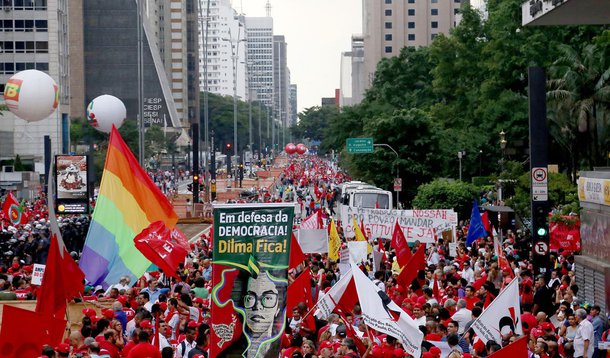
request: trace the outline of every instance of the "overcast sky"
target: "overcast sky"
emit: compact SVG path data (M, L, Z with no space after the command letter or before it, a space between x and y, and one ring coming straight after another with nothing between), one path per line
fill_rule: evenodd
M285 35L288 46L288 63L291 73L291 82L298 85L298 111L314 106L319 106L322 97L334 97L334 90L340 86L340 53L351 49L351 34L362 34L362 0L271 0L272 9L271 14L274 20L274 34L279 35ZM265 16L265 5L268 0L233 0L233 6L237 12L243 12L247 16ZM478 5L482 0L471 0L474 6Z
M319 106L322 97L334 97L334 89L339 88L340 74L340 53L351 49L351 34L362 32L362 0L271 0L272 9L271 14L274 20L274 35L285 35L288 46L288 63L291 73L291 82L298 85L298 111L314 106ZM246 16L265 16L265 8L266 0L233 0L233 6L237 12L243 11Z

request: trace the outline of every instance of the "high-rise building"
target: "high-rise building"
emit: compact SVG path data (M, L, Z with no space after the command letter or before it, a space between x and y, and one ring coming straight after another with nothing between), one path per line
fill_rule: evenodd
M207 48L207 72L208 92L232 97L234 93L234 76L236 75L236 85L237 97L246 100L246 83L247 79L246 72L246 43L247 35L243 20L232 7L230 0L199 0L203 20L200 21L199 58L200 74L205 71L204 55L206 32L208 41ZM199 87L203 92L204 86L204 76L200 75Z
M360 103L362 101L365 89L364 48L364 40L362 35L353 35L351 41L351 51L342 53L341 62L340 93L339 106L348 106Z
M366 88L370 87L373 80L377 64L381 59L398 55L403 47L410 46L427 46L440 33L448 34L449 30L456 26L456 16L459 12L462 0L363 0L364 58Z
M259 101L270 109L274 108L274 64L273 19L270 17L245 17L245 25L247 42L246 42L248 65L248 85L252 92L256 94L252 100Z
M58 109L41 121L29 123L16 117L8 111L3 113L0 122L0 159L14 159L18 154L24 163L42 164L44 157L44 135L50 136L52 153L60 154L69 150L70 90L68 22L68 0L47 1L43 0L26 1L22 0L0 2L0 104L4 102L4 85L13 74L28 69L36 69L49 74L58 85L60 94Z
M290 84L290 119L289 126L294 126L297 124L298 118L298 100L297 102L298 91L297 84Z
M197 83L187 78L196 72L196 54L188 46L188 32L196 34L196 30L189 30L188 25L193 23L192 19L196 14L197 7L193 0L173 0L165 2L150 0L141 2L142 12L142 70L143 74L142 99L142 115L146 124L173 127L185 127L189 119L197 114L195 109L191 109L192 113L188 113L188 99L197 94L185 94L181 89ZM114 95L125 103L127 110L127 119L136 120L139 110L138 70L139 66L138 55L138 6L136 1L112 0L83 2L83 28L84 38L83 45L84 57L83 66L85 103L102 94ZM182 103L180 115L176 103ZM172 68L168 75L166 68ZM174 102L174 94L178 100ZM186 23L183 17L189 19Z
M290 91L290 77L287 65L287 44L283 35L273 35L274 66L274 80L273 84L274 92L274 111L275 117L284 128L288 126L289 102L288 100Z

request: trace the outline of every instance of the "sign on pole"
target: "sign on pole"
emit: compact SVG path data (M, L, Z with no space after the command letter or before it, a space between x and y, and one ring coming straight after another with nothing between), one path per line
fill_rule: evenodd
M532 201L548 201L548 172L547 168L543 167L535 167L531 169L532 173L531 175L532 179Z
M374 149L373 143L373 138L347 138L347 147L348 153L353 154L359 154L372 153Z
M393 190L397 192L398 192L402 191L402 179L400 178L396 178L394 179Z

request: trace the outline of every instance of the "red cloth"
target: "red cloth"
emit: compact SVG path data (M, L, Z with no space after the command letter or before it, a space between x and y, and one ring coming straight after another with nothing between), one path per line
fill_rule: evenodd
M45 316L38 313L11 306L4 305L3 310L3 324L0 331L0 350L3 358L32 358L39 357L43 344L50 344L53 346L59 345L65 328L66 320Z
M410 287L412 282L417 276L419 270L424 270L426 266L425 249L425 245L420 245L419 249L416 252L411 258L407 264L402 270L398 276L397 281L406 288Z
M395 250L398 263L401 268L407 264L410 260L412 256L411 250L407 242L401 227L396 220L394 228L390 245Z
M144 343L139 343L131 349L130 348L129 354L125 357L130 358L161 358L161 355L159 349L153 345L147 342L142 342Z
M503 348L496 352L489 355L488 354L488 358L505 358L524 357L528 357L528 349L527 345L529 336L525 335L516 341Z
M58 318L64 316L67 303L66 301L80 295L84 289L83 281L85 277L84 274L70 255L61 238L56 232L52 232L51 242L48 257L41 287L39 293L36 308L36 312L50 316L57 315ZM54 214L49 220L56 221Z
M4 217L10 221L12 225L25 224L28 222L29 216L27 209L23 209L11 191L9 192L3 204L3 209Z
M100 343L100 347L101 349L105 349L109 354L111 358L120 358L119 350L118 350L117 346L103 339Z
M287 291L286 312L287 317L292 317L292 309L300 303L305 302L309 310L312 306L311 283L311 273L309 268L306 268L288 287Z
M289 269L291 268L295 268L305 260L306 258L293 232L291 238L290 250L289 265Z

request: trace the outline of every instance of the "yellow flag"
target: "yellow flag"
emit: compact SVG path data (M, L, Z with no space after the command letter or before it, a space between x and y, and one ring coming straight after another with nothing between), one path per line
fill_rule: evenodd
M355 234L355 241L363 241L367 242L367 254L371 254L373 250L372 246L368 243L368 241L366 237L363 233L361 228L359 227L355 218L354 216L353 221L353 230Z
M341 240L338 233L336 225L333 219L331 219L329 232L329 236L328 251L329 259L338 262L339 260L339 252L341 244Z
M360 227L359 227L355 218L353 218L353 229L355 236L355 241L367 241L365 236L362 231Z

